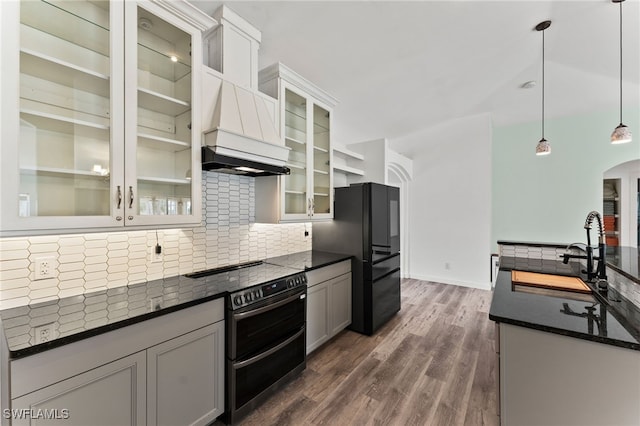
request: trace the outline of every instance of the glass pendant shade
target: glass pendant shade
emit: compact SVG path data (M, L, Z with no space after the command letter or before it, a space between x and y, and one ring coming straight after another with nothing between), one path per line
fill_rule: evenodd
M551 153L551 147L549 143L546 139L542 138L538 143L536 147L536 155L542 156L543 155L547 155Z
M620 144L627 143L632 141L632 137L631 132L627 126L621 123L614 129L611 135L611 144Z

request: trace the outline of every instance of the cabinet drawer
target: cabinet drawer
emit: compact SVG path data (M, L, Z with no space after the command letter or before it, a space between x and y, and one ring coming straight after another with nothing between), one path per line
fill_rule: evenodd
M306 273L308 280L308 287L312 286L344 274L351 272L351 261L352 260L349 259L324 267L312 270Z
M396 269L400 268L400 253L393 256L380 261L375 262L365 267L365 279L367 280L374 281Z

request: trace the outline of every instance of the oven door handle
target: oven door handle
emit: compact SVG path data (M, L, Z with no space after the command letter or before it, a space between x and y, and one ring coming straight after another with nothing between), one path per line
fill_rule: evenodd
M296 299L305 299L307 295L303 292L298 292L298 293L277 302L249 311L241 313L234 313L233 316L235 320L246 318L260 314L271 310L287 304Z
M288 345L301 336L305 332L305 328L303 328L292 336L279 344L268 350L247 360L232 364L235 370L242 368L259 361L269 356Z

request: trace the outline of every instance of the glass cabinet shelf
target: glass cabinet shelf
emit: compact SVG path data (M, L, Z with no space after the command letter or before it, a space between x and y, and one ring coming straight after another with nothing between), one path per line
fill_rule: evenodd
M78 132L78 127L85 127L89 129L108 131L110 125L86 120L27 109L21 107L20 114L22 121L34 128L42 129L58 133L73 134ZM103 138L107 135L102 135Z
M305 173L306 167L302 164L290 162L288 162L287 165L289 167L293 170L290 171L293 173L297 173L299 170L301 173Z
M285 139L288 142L290 142L294 144L294 145L291 145L287 144L287 146L294 147L295 147L295 145L299 145L303 146L307 143L299 139L297 139L290 137L286 136Z
M138 176L138 180L142 182L165 183L179 185L190 185L192 180L188 179L181 179L161 177Z
M306 143L302 142L299 140L297 140L289 138L285 138L285 145L290 148L292 153L306 153Z
M306 120L306 112L305 110L306 100L302 99L299 103L299 107L290 102L285 103L285 113L290 114L298 118L303 121Z
M138 68L142 71L148 72L167 81L174 83L191 74L191 67L189 63L185 63L181 57L185 54L174 53L176 54L160 52L148 46L142 44L138 44L138 59L139 63ZM177 60L173 61L172 57Z
M24 175L36 175L59 176L76 176L85 178L104 179L109 179L109 173L103 174L89 170L79 170L59 168L35 166L20 166L20 173Z
M91 6L87 6L84 2L76 2L72 1L62 2L26 1L21 3L21 23L39 30L66 42L73 44L108 57L110 48L109 35L109 7L107 2L92 2Z
M171 116L177 116L183 114L191 109L191 103L140 87L138 89L138 99L139 107Z
M20 60L20 66L23 73L37 78L46 80L53 83L95 94L104 97L109 97L109 75L98 71L80 66L39 52L26 49L21 49Z
M156 149L165 151L176 152L182 151L186 149L190 149L191 145L190 142L180 141L180 140L157 136L149 134L139 133L138 136L138 140L139 146L150 149Z

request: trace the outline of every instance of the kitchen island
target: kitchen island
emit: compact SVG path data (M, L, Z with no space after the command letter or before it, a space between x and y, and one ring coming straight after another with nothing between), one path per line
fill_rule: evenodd
M550 290L534 291L513 284L511 270L587 278L581 272L583 265L572 261L565 264L560 260L502 256L489 316L496 324L496 352L499 364L499 413L502 424L551 424L574 425L599 424L640 425L640 340L639 308L611 287L606 298L596 292L591 296Z

